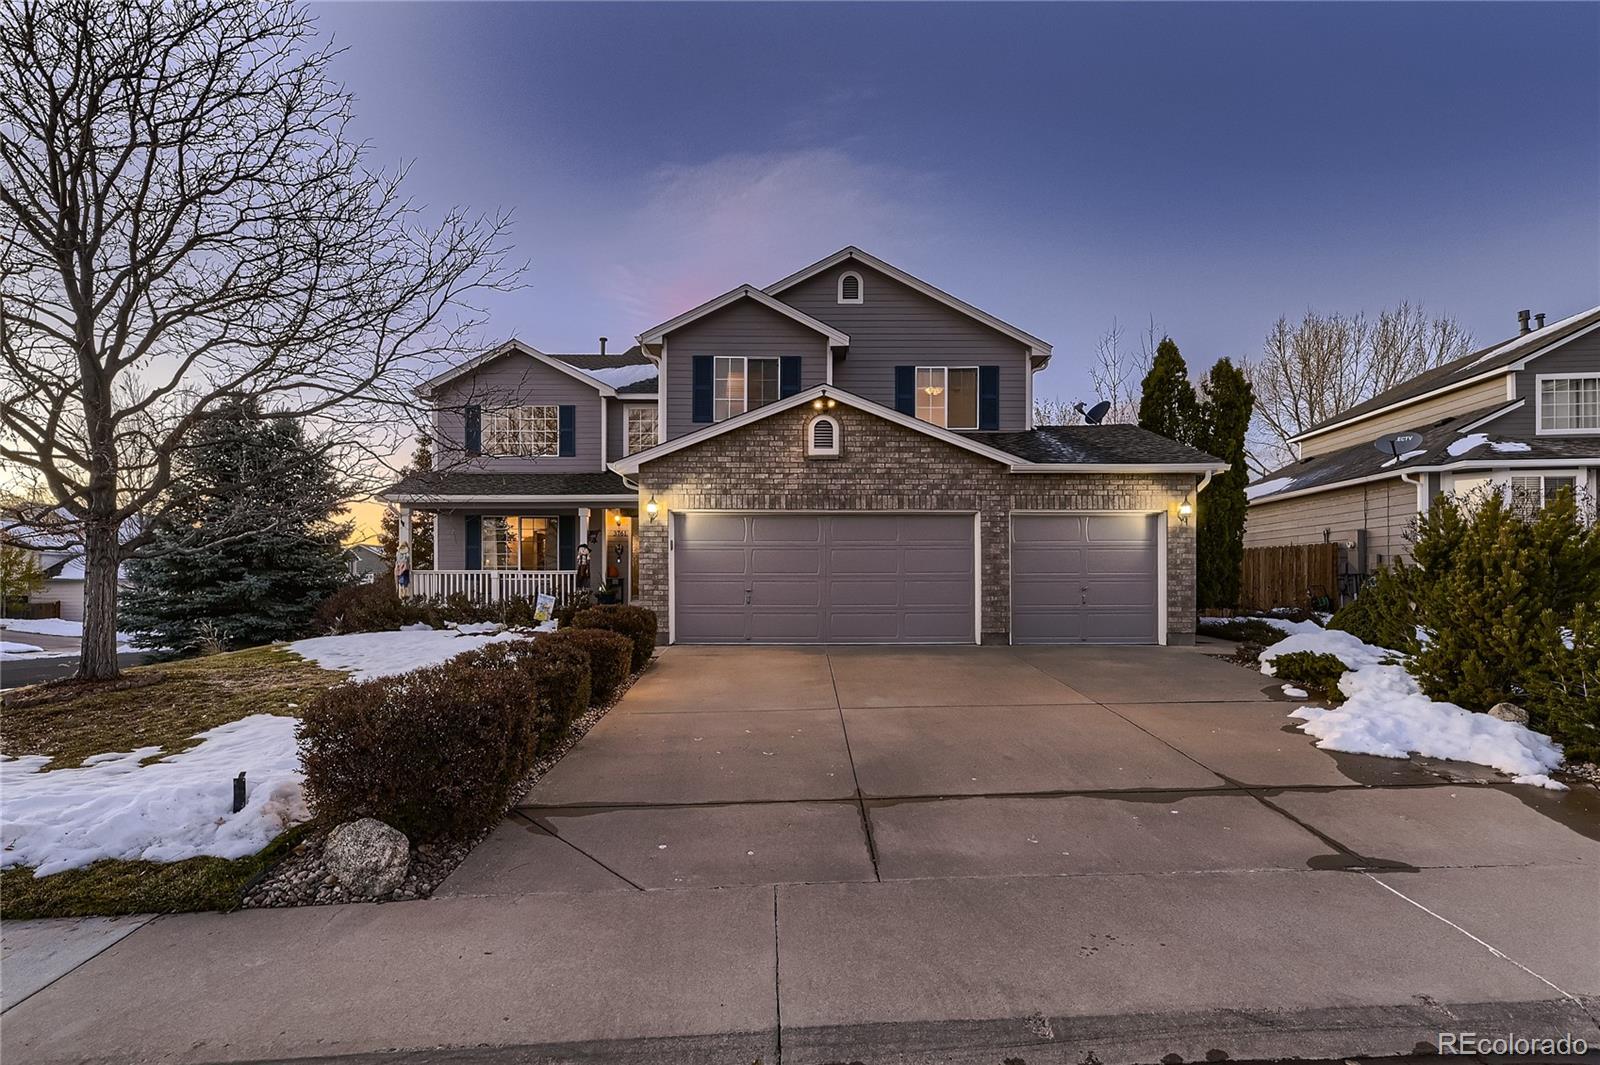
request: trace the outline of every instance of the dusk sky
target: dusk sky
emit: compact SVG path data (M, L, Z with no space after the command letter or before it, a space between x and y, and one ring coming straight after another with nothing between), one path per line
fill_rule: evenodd
M375 162L411 162L411 193L429 205L515 211L517 256L531 261L527 290L496 300L486 340L515 335L545 351L590 351L603 333L618 350L644 329L745 281L762 286L847 244L855 244L1055 344L1040 394L1086 399L1093 342L1117 317L1132 337L1152 314L1198 371L1220 355L1253 355L1278 314L1368 310L1408 299L1457 316L1483 344L1512 334L1522 306L1560 318L1600 300L1600 5L1416 5L621 5L319 3L320 27L349 49L335 68L359 98L356 134L372 142Z

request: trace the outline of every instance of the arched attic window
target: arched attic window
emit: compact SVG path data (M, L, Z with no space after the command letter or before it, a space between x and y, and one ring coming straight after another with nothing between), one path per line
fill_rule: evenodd
M861 275L855 272L846 272L840 276L838 284L838 304L860 304L864 302L864 289Z
M818 415L807 424L806 433L806 454L811 457L835 457L840 455L841 436L839 422L833 415Z

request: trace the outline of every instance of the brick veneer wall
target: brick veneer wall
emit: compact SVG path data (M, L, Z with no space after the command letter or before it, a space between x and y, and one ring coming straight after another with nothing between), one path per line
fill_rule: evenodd
M814 414L808 405L783 412L642 465L640 472L640 581L634 601L657 611L664 631L668 626L667 535L671 513L681 510L739 510L978 511L981 515L983 639L1004 642L1009 625L1009 516L1013 510L1127 510L1167 512L1168 640L1172 643L1192 643L1195 626L1195 542L1193 525L1179 523L1176 506L1198 481L1194 474L1014 474L1001 464L841 403L830 412L840 421L842 453L838 458L807 458L804 446L805 425ZM644 517L643 504L654 495L660 509L655 522Z

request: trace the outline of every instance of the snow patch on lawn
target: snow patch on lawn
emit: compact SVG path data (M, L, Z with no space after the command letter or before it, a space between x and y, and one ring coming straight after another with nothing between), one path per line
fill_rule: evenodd
M1493 767L1523 783L1560 790L1562 786L1547 775L1564 761L1561 747L1545 735L1525 727L1428 698L1401 662L1403 655L1364 642L1341 630L1324 630L1319 633L1297 633L1266 649L1260 655L1262 672L1274 676L1274 659L1287 652L1306 651L1335 654L1349 667L1338 683L1347 701L1334 709L1305 705L1288 715L1302 722L1301 730L1316 738L1318 748L1404 759L1411 751L1432 758L1466 761Z
M83 631L82 622L55 618L35 619L14 619L0 617L0 627L13 633L23 633L69 637L81 639ZM123 633L119 632L116 637L118 645L131 644L136 638L135 634Z
M138 763L160 751L159 746L93 756L80 768L43 771L48 757L0 758L0 787L6 796L0 831L0 866L33 865L39 877L109 858L170 862L198 856L238 858L257 853L284 830L308 818L295 740L296 718L255 715L202 732L200 745L146 766ZM246 773L246 804L240 812L232 813L233 779L241 770Z
M400 631L362 633L309 638L288 644L287 649L327 669L351 672L353 680L361 681L396 675L418 668L440 664L456 656L494 642L527 638L525 634L510 631L465 633L452 630L408 629ZM463 629L476 629L481 626L471 625Z

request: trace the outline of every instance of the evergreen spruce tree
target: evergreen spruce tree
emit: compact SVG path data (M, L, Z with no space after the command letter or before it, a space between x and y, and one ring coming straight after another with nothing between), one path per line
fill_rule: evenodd
M434 512L414 510L412 514L412 570L431 569L434 551ZM384 510L379 538L381 552L391 571L395 562L399 537L399 516L397 508L388 503ZM414 472L426 472L434 469L430 438L426 434L420 435L410 463L400 471L402 477Z
M1245 442L1254 401L1252 388L1242 371L1224 357L1213 366L1205 380L1195 434L1195 445L1229 463L1231 468L1215 476L1197 500L1197 597L1200 608L1237 608L1241 591L1244 528L1248 505L1245 490L1249 475L1245 460Z
M210 640L227 647L250 646L304 635L314 606L348 580L340 550L350 525L335 520L345 490L329 458L309 442L297 419L264 417L255 400L235 400L203 419L183 454L169 505L153 531L154 540L127 566L130 585L121 617L126 628L153 634L157 644L183 651Z
M1188 379L1186 365L1176 344L1169 336L1159 342L1149 373L1143 378L1138 420L1140 426L1179 442L1187 444L1195 444L1198 419L1198 406L1194 390Z

